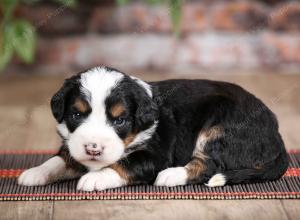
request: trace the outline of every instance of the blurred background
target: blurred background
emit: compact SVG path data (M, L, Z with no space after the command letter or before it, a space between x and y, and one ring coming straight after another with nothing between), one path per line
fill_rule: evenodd
M298 73L300 65L300 2L284 0L184 0L46 0L1 0L1 30L0 34L1 44L0 65L2 72L19 72L55 74L70 71L76 71L100 64L110 65L120 69L157 70L161 71L190 72L217 71L228 72L244 70L251 71L259 69L274 71L284 71L290 73Z
M227 81L239 84L263 100L277 115L279 119L281 132L288 148L300 147L299 133L300 129L300 46L300 2L296 0L166 0L17 0L1 0L0 5L0 139L0 149L23 149L58 148L59 140L55 132L55 122L50 112L49 103L51 97L60 86L65 78L75 73L94 66L108 65L146 80L160 80L170 78L202 78Z

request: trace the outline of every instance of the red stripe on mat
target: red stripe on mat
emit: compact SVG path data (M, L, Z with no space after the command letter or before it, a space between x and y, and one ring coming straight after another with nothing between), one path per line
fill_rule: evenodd
M0 150L0 155L3 154L1 155L10 154L19 154L17 155L22 154L26 155L35 154L54 154L58 152L57 150ZM290 150L288 150L286 151L290 154L300 154L300 149L294 149Z
M14 178L20 176L20 174L25 170L23 169L0 169L0 178Z
M23 155L32 154L54 154L58 152L57 150L0 150L0 154L4 155L7 154L25 154Z
M300 176L300 168L288 168L288 169L284 175L284 176L288 176L286 177L291 176Z
M39 193L9 194L0 194L0 197L33 197L48 197L53 196L57 197L62 196L121 196L119 195L126 196L137 196L141 195L150 196L156 196L154 195L161 196L252 196L256 195L261 196L270 196L274 195L278 196L293 195L300 195L300 192L127 192L113 192L109 193L101 192L98 192L94 193Z
M25 170L23 169L0 169L0 178L15 178L19 176ZM289 177L293 176L297 177L300 176L300 168L288 168L288 169L284 175L285 177Z

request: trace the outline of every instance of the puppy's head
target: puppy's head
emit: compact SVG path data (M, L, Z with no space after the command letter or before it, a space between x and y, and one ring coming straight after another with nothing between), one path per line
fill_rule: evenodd
M53 97L51 101L52 112L58 123L58 131L68 146L71 156L79 162L91 169L100 169L113 163L120 159L124 154L126 150L143 143L151 137L155 130L158 116L156 104L152 101L152 94L151 87L146 83L139 79L128 76L116 70L105 67L98 67L72 77L66 80L63 86Z

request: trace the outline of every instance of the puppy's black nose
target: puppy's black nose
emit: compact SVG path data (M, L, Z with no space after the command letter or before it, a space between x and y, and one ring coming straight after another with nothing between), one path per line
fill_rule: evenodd
M91 156L97 156L101 155L102 152L104 148L102 146L95 143L87 143L89 144L84 144L85 149L87 154Z

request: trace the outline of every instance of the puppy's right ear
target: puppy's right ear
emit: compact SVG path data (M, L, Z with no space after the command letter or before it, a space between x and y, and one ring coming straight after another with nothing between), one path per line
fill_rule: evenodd
M52 112L54 116L58 123L61 123L63 120L63 118L65 110L66 100L68 96L69 93L73 87L73 84L71 83L67 80L64 84L60 89L59 91L55 93L51 100L51 104L50 102Z

